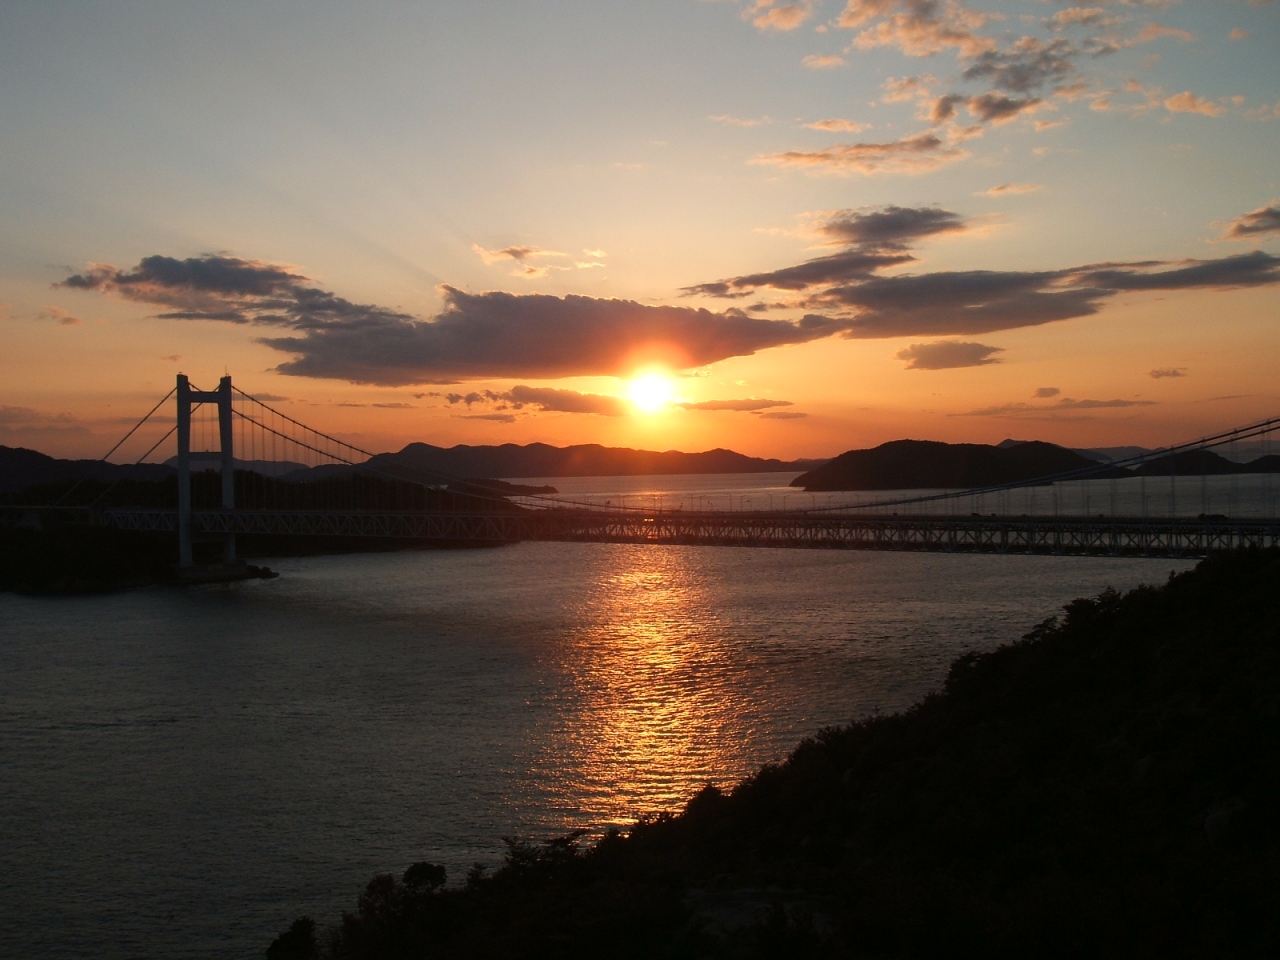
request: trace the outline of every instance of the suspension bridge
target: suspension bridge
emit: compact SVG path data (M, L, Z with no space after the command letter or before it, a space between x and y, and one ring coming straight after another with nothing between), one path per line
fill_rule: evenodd
M826 495L794 510L782 494L783 509L759 509L743 495L725 508L699 496L643 498L637 506L623 499L541 495L407 468L314 428L233 386L229 375L207 392L179 374L175 387L106 456L110 457L151 422L172 424L136 461L142 463L175 438L178 505L103 505L109 488L88 505L53 504L48 511L76 512L89 522L119 529L176 534L179 567L192 572L236 566L236 537L320 537L467 544L543 541L1121 556L1194 557L1241 547L1280 546L1280 457L1265 455L1280 418L1269 419L1178 445L1064 473L968 490ZM1240 464L1240 449L1264 450L1255 469ZM161 412L171 398L175 402L172 418ZM1205 454L1225 451L1227 460Z

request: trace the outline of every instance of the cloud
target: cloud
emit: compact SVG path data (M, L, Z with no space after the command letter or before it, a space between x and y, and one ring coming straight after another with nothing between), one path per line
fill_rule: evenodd
M764 412L757 415L762 419L776 419L780 420L799 419L808 417L808 413L787 411L780 411L776 412Z
M828 55L810 54L802 58L802 65L807 68L816 70L831 69L847 65L847 61L843 57L836 55Z
M725 114L723 115L709 115L708 119L723 125L748 128L771 123L770 117L752 118L740 118Z
M533 258L542 258L546 257L561 258L566 257L566 253L525 245L514 245L498 250L489 250L478 244L473 244L472 248L481 258L487 266L502 260L511 260L521 263Z
M928 336L971 335L1037 325L1096 314L1105 300L1123 292L1168 290L1245 288L1280 283L1280 258L1259 251L1215 260L1091 265L1068 270L1046 271L967 271L871 278L858 283L834 287L808 298L810 308L853 309L853 316L846 320L844 336L862 338L922 335Z
M456 415L460 419L497 422L507 424L514 423L517 419L514 414L504 413L492 413L488 414L478 414Z
M760 31L775 31L786 32L799 28L813 13L813 3L807 0L777 4L775 0L755 0L743 12L744 19L749 19Z
M883 93L881 103L888 103L901 102L927 98L931 96L930 87L938 81L931 75L927 74L922 76L908 76L900 78L888 77L881 85Z
M1238 41L1246 39L1250 36L1249 31L1242 28L1233 28L1228 35L1228 38L1233 41Z
M77 419L66 413L50 414L29 407L0 404L0 441L9 446L32 446L43 449L65 442L77 443L81 446L93 438L93 433Z
M160 316L176 319L211 319L237 323L262 322L285 322L290 311L320 317L375 310L379 308L361 307L306 285L307 278L285 266L212 254L183 260L158 255L145 258L128 272L106 264L92 264L82 273L74 275L56 286L79 290L94 290L128 300L173 308ZM389 316L404 317L393 312L379 311Z
M834 213L816 229L829 242L877 250L902 250L926 237L952 233L961 233L970 229L967 221L960 215L937 206L923 207L905 207L889 205L879 209L840 210Z
M1055 13L1050 19L1056 26L1081 25L1093 25L1098 23L1103 19L1104 13L1102 7L1070 7Z
M809 123L802 125L808 129L819 130L829 132L845 132L858 133L871 128L872 124L864 124L841 118L830 118Z
M1003 348L996 347L974 342L938 341L931 343L917 343L901 350L895 355L899 360L907 361L906 369L935 370L980 366L1000 362L993 354L1003 352Z
M1080 268L1064 272L1066 282L1082 287L1095 287L1117 292L1145 290L1173 290L1198 288L1221 289L1269 285L1280 282L1280 259L1260 251L1212 260L1187 260L1172 262L1157 261L1114 265L1107 264Z
M1252 119L1264 121L1275 119L1280 119L1280 99L1274 104L1264 104L1258 107L1246 111L1246 115Z
M54 320L60 325L66 326L79 325L84 321L58 306L46 305L42 307L36 319L43 319Z
M617 396L583 393L567 389L545 388L519 385L498 396L504 400L510 401L518 409L525 405L531 405L548 412L580 413L615 417L630 414L634 409L628 400Z
M793 402L784 400L744 399L740 400L719 400L691 401L679 402L672 405L693 411L720 411L757 412L778 407L792 406Z
M1032 419L1059 419L1061 414L1082 411L1153 406L1153 401L1115 399L1109 400L1081 399L1063 398L1055 404L1043 405L1036 405L1019 402L1002 404L956 414L952 416L992 417ZM1087 418L1068 417L1065 419L1085 419Z
M1200 97L1189 91L1185 91L1166 98L1162 103L1170 113L1195 113L1211 117L1217 117L1225 111L1221 105Z
M936 0L849 0L837 21L839 26L848 29L863 28L852 41L859 50L890 45L911 56L928 56L948 48L955 48L962 56L973 57L995 47L995 41L975 33L988 17L962 7L958 2L941 3Z
M1027 184L1005 183L993 187L985 191L980 191L974 195L980 196L997 197L1002 196L1023 195L1033 193L1042 189L1042 184Z
M636 412L633 403L626 397L581 392L565 389L517 385L506 391L483 390L466 394L450 393L445 398L450 405L464 404L469 408L476 404L496 406L498 412L535 408L541 411L580 414L591 414L612 417L625 416ZM791 401L750 398L738 400L714 400L673 402L672 406L691 411L720 411L753 412L792 405Z
M445 286L446 310L429 322L397 320L366 323L331 323L304 329L301 336L263 340L268 346L298 355L277 368L285 374L384 384L442 383L468 379L527 376L548 379L588 375L628 375L636 366L657 363L681 370L786 344L800 343L830 335L837 327L822 317L810 316L798 321L771 321L742 315L577 296L516 295L499 292L470 294Z
M1160 369L1154 369L1149 372L1149 376L1154 379L1173 378L1181 378L1186 376L1187 372L1186 368L1164 368Z
M916 174L927 172L968 157L968 152L932 132L906 136L896 141L838 144L816 151L795 150L758 156L752 162L805 169L818 173L851 174L903 173Z
M1239 241L1261 239L1274 235L1280 235L1280 198L1236 218L1228 223L1220 239L1231 241Z
M827 306L853 308L856 314L847 322L846 336L865 338L919 335L939 336L987 333L1095 314L1107 292L1096 289L1059 289L1054 285L1060 275L1051 272L969 271L872 278L863 283L830 289L819 297Z
M839 326L814 315L796 321L753 318L737 312L715 313L707 310L577 296L517 295L499 292L473 294L444 286L444 311L429 321L377 306L356 304L316 287L298 273L266 263L224 257L183 260L149 256L131 271L100 265L68 279L61 285L179 309L160 316L274 326L286 329L289 335L259 339L267 346L295 356L276 368L285 374L385 385L452 382L489 377L555 378L584 375L625 375L644 363L662 363L676 369L695 367L777 346L802 343L835 333Z
M964 72L965 79L985 79L998 89L1018 94L1026 94L1063 81L1073 73L1077 51L1069 40L1059 37L1044 41L1025 36L1010 49L1005 51L989 50L982 52Z
M779 346L801 344L838 334L854 338L975 335L1091 315L1109 298L1124 292L1246 288L1280 283L1280 258L1258 251L1218 259L1095 264L1050 271L970 271L881 276L876 271L914 259L903 248L911 239L964 228L956 216L935 208L894 208L855 212L827 220L835 242L863 244L792 267L689 288L689 292L725 295L759 284L806 291L798 306L813 311L796 320L767 320L732 309L723 312L580 296L519 295L502 292L473 294L443 285L444 310L428 321L375 305L355 304L318 287L293 269L261 261L213 256L183 260L153 255L127 271L99 263L59 285L168 308L161 318L210 320L279 328L284 335L258 338L258 342L293 357L275 368L282 374L384 385L460 382L467 379L628 375L639 367L658 363L681 371Z
M970 114L983 122L990 122L998 125L1012 120L1024 112L1033 112L1044 102L1038 98L1017 99L994 93L989 93L969 98L965 103Z
M813 259L800 264L771 271L739 276L728 280L695 285L682 290L687 295L701 295L732 298L749 296L756 288L763 287L798 291L825 284L846 282L860 278L870 277L875 270L912 261L914 257L906 254L865 252L857 249Z
M1039 387L1034 393L1034 397L1040 399L1045 399L1057 396L1061 393L1060 389L1056 387Z
M827 215L814 229L826 244L849 247L840 253L812 259L797 265L684 288L684 294L734 298L747 296L760 287L799 291L822 285L843 283L871 277L875 271L913 261L914 257L904 251L913 243L930 236L963 232L968 229L967 222L957 214L938 207L909 208L892 205L878 209L840 210Z
M927 111L927 120L936 125L952 120L956 117L959 106L965 102L965 97L957 94L950 94L938 98L929 105Z
M1191 32L1181 29L1169 27L1155 22L1148 22L1140 31L1133 41L1134 44L1143 44L1167 37L1178 39L1188 42L1194 41L1195 37Z

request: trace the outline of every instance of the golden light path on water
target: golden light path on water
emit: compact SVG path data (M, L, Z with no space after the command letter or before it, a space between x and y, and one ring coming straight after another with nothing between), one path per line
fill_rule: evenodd
M704 632L708 620L715 618L712 596L694 564L693 551L650 551L617 554L580 612L580 622L591 625L570 637L568 654L575 671L573 681L583 699L575 730L566 730L562 747L575 753L579 769L578 802L595 808L597 822L623 824L634 818L636 812L681 806L704 781L738 765L731 759L750 736L733 691L722 681L732 670L727 647Z

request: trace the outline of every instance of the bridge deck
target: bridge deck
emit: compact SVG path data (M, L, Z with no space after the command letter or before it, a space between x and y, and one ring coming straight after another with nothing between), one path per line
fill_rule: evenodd
M1037 554L1190 557L1246 546L1280 547L1280 520L1003 516L819 516L797 513L664 512L649 513L564 510L458 513L231 509L193 511L193 533L211 535L323 536L483 543L545 541ZM176 510L116 509L104 512L98 522L129 530L174 531L177 524Z

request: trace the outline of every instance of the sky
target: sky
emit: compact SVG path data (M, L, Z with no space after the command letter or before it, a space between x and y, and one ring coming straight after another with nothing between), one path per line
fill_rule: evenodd
M64 456L99 457L185 373L206 390L221 376L304 422L374 451L412 443L588 443L690 451L726 447L762 457L822 457L903 437L992 444L1010 436L1079 446L1166 445L1280 413L1280 3L1275 0L1105 0L1081 6L1050 0L723 0L297 3L5 2L0 20L0 443Z

